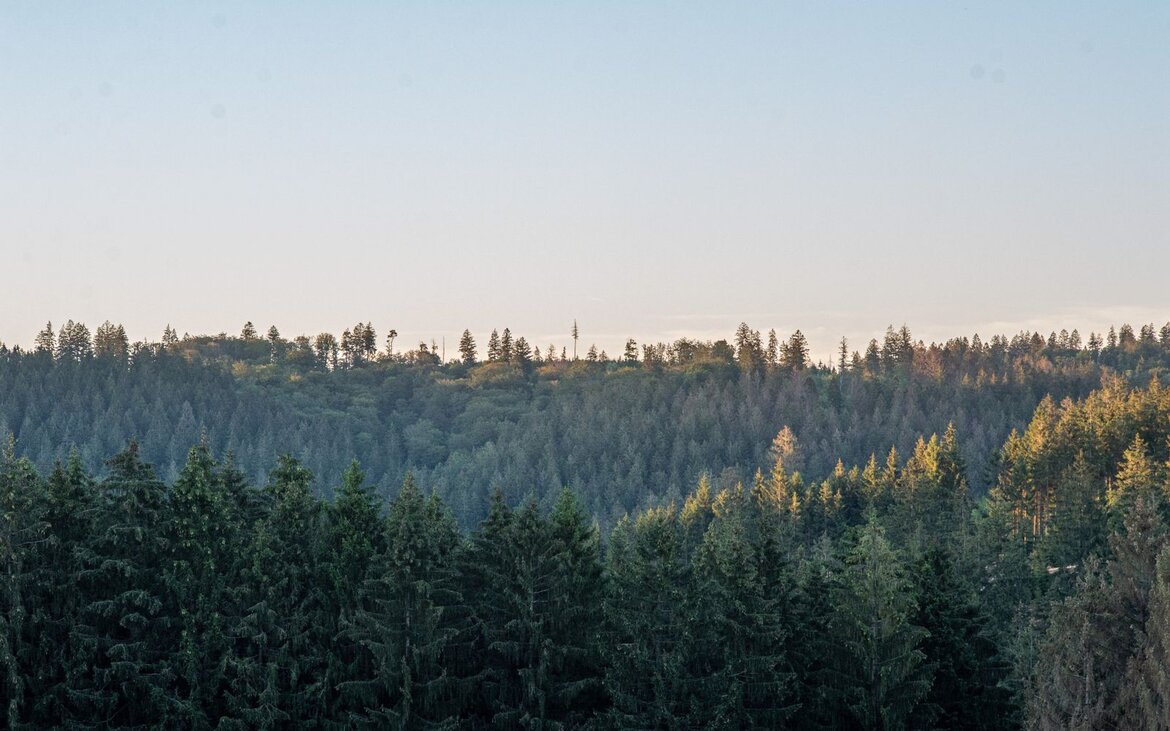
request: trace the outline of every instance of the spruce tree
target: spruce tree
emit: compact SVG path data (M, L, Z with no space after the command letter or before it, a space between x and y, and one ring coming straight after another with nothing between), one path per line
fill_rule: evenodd
M606 687L613 703L608 717L613 727L631 729L682 728L690 711L690 699L698 685L688 677L691 649L688 615L690 572L683 529L673 506L648 510L633 520L625 517L610 533L606 560L607 590L605 604Z
M224 712L221 701L225 685L226 654L230 642L226 625L233 615L229 608L230 592L237 583L233 572L239 569L237 550L239 526L233 502L215 471L216 466L205 442L190 449L186 464L171 489L166 518L168 548L164 572L169 598L167 604L178 612L174 620L179 633L179 643L168 663L177 676L177 689L180 699L175 721L191 728L209 728Z
M1150 593L1149 610L1141 637L1141 646L1129 663L1121 688L1119 702L1119 715L1122 727L1155 731L1167 731L1170 727L1170 548L1163 548L1157 559L1155 581Z
M459 343L459 351L461 355L461 360L464 365L469 366L475 365L477 358L476 344L474 338L469 330L464 330Z
M39 581L44 579L37 575L38 556L51 526L45 519L45 493L43 484L30 462L16 455L15 440L10 434L0 454L0 706L8 728L17 728L28 713L27 707L38 700L35 693L40 690L39 676L48 669L38 665L46 658L37 657L38 625L35 601Z
M36 544L36 582L25 593L36 606L28 624L33 638L31 664L37 669L27 690L31 702L25 717L29 726L46 727L74 719L74 705L70 696L71 682L92 660L79 633L79 623L83 597L79 583L83 569L93 561L87 554L94 517L96 494L92 480L83 467L79 454L74 449L65 465L56 462L47 481L42 519L47 530L46 540ZM28 517L38 516L35 507Z
M362 710L351 715L352 723L371 728L442 728L452 726L469 691L468 683L458 679L457 660L452 657L453 644L462 629L456 565L461 541L450 515L438 501L425 499L409 473L397 497L392 501L385 524L386 554L378 563L378 571L366 584L362 605L348 631L351 638L359 643L369 659L369 671L339 686L342 691L361 703Z
M906 728L911 715L930 687L930 670L920 646L928 633L912 622L916 606L912 589L897 555L888 543L883 530L872 517L859 536L855 547L850 553L835 600L833 630L838 646L839 697L862 729L891 729Z
M1004 668L997 659L998 649L986 629L986 621L972 589L963 582L957 573L953 559L943 547L936 546L927 550L914 567L911 580L919 602L912 621L928 633L920 646L927 664L933 672L929 691L913 714L912 728L985 729L1010 727L1010 700L1003 688Z
M549 516L549 540L552 546L554 570L549 611L551 618L549 623L553 712L558 722L570 728L584 727L597 714L604 713L608 704L603 682L603 662L600 652L604 589L598 528L590 522L572 490L563 489Z
M100 504L87 565L81 573L84 605L79 629L93 657L76 681L70 694L77 700L79 718L102 719L109 728L157 727L182 722L186 710L177 688L176 670L168 663L172 652L178 649L181 629L176 620L177 612L165 579L171 548L167 519L167 490L150 465L140 459L136 442L107 462L110 473L99 485Z
M784 647L789 630L781 604L784 587L773 577L765 577L764 573L782 570L782 565L767 565L759 553L763 536L755 536L755 510L751 498L739 487L721 492L714 505L714 517L694 558L696 618L694 632L701 637L698 655L708 670L697 686L691 723L710 728L774 728L782 724L792 710L791 678ZM783 561L784 556L773 550L767 561Z
M498 359L504 362L510 362L514 356L514 343L510 329L505 327L499 341L499 352Z
M293 458L283 454L270 475L265 491L272 501L271 511L256 525L249 552L251 561L245 572L249 588L247 604L232 634L232 648L228 658L228 688L226 701L236 728L272 728L318 726L327 718L328 703L334 694L327 684L327 652L333 636L331 630L333 618L325 595L327 575L321 566L323 549L319 542L323 526L319 502L311 494L312 473Z

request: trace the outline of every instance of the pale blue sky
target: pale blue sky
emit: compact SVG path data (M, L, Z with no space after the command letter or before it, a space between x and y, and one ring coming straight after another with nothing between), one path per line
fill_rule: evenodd
M811 333L816 356L826 356L842 333L857 342L902 321L923 337L1034 327L1100 328L1110 321L1170 320L1170 2L811 3L287 3L11 2L0 2L0 341L27 343L44 320L122 321L133 336L157 338L168 321L181 332L237 331L245 319L290 334L343 329L359 319L400 330L402 344L507 326L539 343L564 342L574 316L584 339L614 350L625 337L729 336L738 322Z

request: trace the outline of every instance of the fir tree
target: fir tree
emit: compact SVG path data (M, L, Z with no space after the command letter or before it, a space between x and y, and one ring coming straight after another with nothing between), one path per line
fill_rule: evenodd
M913 712L930 687L930 670L920 646L927 633L912 622L916 607L911 587L897 556L887 541L881 527L871 518L850 554L835 601L833 627L840 653L838 671L843 682L838 691L842 702L863 729L884 729L905 728Z
M477 358L476 344L474 338L469 330L464 330L459 343L459 351L461 355L461 360L464 365L469 366L475 365Z
M153 468L140 460L137 444L131 442L130 447L107 462L111 474L99 484L101 508L97 515L90 562L82 571L83 602L80 631L94 659L72 685L71 695L78 700L78 716L89 719L100 718L111 728L158 726L181 722L185 709L176 687L177 673L167 660L178 645L180 629L175 619L177 614L163 576L171 549L166 523L166 486L156 477Z

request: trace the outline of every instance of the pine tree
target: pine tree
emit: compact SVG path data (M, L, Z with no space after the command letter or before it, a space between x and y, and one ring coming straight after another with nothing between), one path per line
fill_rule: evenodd
M1067 569L1074 569L1091 554L1101 554L1105 546L1106 532L1106 521L1099 499L1099 481L1095 478L1083 452L1079 452L1075 460L1058 481L1048 530L1042 538L1036 550L1036 557L1048 568L1056 568L1061 576L1071 575Z
M1161 471L1151 458L1148 447L1140 435L1136 435L1124 454L1115 479L1106 494L1106 504L1109 510L1110 522L1115 531L1122 527L1126 515L1138 498L1161 507L1165 503L1164 496L1156 486L1161 477Z
M171 548L166 523L166 486L156 477L153 468L140 460L136 443L107 462L111 474L99 484L101 506L90 551L92 562L82 571L83 606L79 630L94 656L72 686L71 695L77 699L80 719L101 718L109 728L162 726L178 722L184 716L175 671L167 660L178 645L181 628L175 623L176 609L171 601L163 575Z
M839 672L843 682L838 689L842 703L848 707L862 729L904 729L914 710L930 687L930 670L920 647L927 631L911 623L916 608L911 586L905 575L898 557L885 538L884 532L872 517L850 553L835 602L833 629L839 648Z
M684 723L696 685L687 675L691 648L685 605L689 602L690 566L685 551L684 534L674 506L647 510L634 520L622 519L610 534L605 566L610 588L605 594L606 658L606 687L614 703L608 717L614 727L632 729L680 728Z
M512 335L509 328L505 328L499 340L499 360L506 362L510 362L514 356L514 344Z
M781 366L791 371L804 371L809 365L809 350L807 340L799 329L791 335L789 339L781 349L780 360Z
M632 364L637 362L638 358L637 343L633 338L628 338L625 344L623 355L623 361L628 364Z
M812 546L808 556L798 567L793 603L794 621L789 653L797 681L796 693L799 704L797 715L800 727L812 729L849 728L855 724L840 690L842 682L837 668L841 662L835 627L834 599L841 577L843 566L833 541L828 535L821 535Z
M327 508L321 571L327 583L327 624L320 630L332 632L333 638L329 645L327 687L334 687L368 675L372 670L372 665L349 631L361 611L366 584L375 575L385 549L384 526L377 501L365 486L365 476L355 459L346 470L334 503ZM345 721L351 712L363 710L349 707L338 697L335 706L329 713L335 720Z
M125 330L122 325L115 326L107 320L96 330L94 340L94 353L95 357L115 359L124 362L129 354L129 345Z
M467 366L475 365L477 358L476 344L474 339L469 330L464 330L460 340L459 347L462 363Z
M1122 727L1152 731L1167 731L1170 727L1170 548L1163 548L1157 559L1155 581L1150 593L1149 610L1141 637L1141 646L1127 667L1125 680L1120 687L1119 714Z
M751 372L762 368L764 364L764 354L761 345L759 333L751 329L746 322L741 322L735 334L736 359L742 371Z
M1074 594L1052 608L1046 632L1035 663L1026 706L1029 726L1045 729L1068 728L1121 728L1122 688L1131 659L1139 651L1140 629L1146 625L1152 589L1157 584L1156 560L1167 544L1167 531L1155 509L1140 497L1125 516L1125 534L1114 534L1110 540L1113 557L1103 568L1094 557L1086 562Z
M425 499L409 473L397 497L392 501L385 524L386 554L364 588L362 606L348 630L348 636L359 644L369 659L369 670L340 685L342 692L359 702L363 710L350 716L354 723L373 728L439 728L451 726L471 688L458 677L457 663L450 653L463 626L456 568L461 541L451 517L437 501Z
M755 536L756 514L752 496L745 495L741 485L721 493L712 507L715 515L694 558L695 598L697 613L696 631L701 636L700 653L709 669L699 683L691 722L709 728L774 728L782 724L792 710L791 676L788 672L784 648L789 629L781 607L783 582L764 574L783 570L783 553L773 550L766 559L759 554L764 538Z
M604 713L608 704L603 682L603 662L600 651L603 610L603 585L599 530L590 524L583 509L572 491L566 489L561 492L548 519L554 574L550 593L549 622L551 672L550 676L552 712L558 723L570 728L585 727L595 713Z
M532 354L531 349L527 341L523 336L516 340L514 347L513 358L514 362L527 372L532 363Z
M169 325L168 323L164 329L161 343L165 351L172 351L176 349L179 343L179 339L175 330Z
M48 540L36 544L36 581L24 594L36 609L29 618L29 636L36 640L28 645L33 651L28 664L37 671L29 675L31 681L26 696L32 700L24 719L31 727L47 727L73 719L73 702L70 695L71 680L91 661L84 639L79 635L79 621L83 598L78 580L84 567L91 563L87 555L96 497L92 480L84 469L78 452L74 449L65 465L55 463L46 484L43 518ZM39 512L34 508L25 516L35 518Z
M191 448L186 464L171 489L166 514L167 551L164 566L164 577L168 595L167 606L177 608L177 617L172 618L179 632L178 646L167 663L177 675L178 706L175 710L175 722L191 728L208 728L224 713L220 704L225 685L225 664L228 645L229 592L237 581L232 572L238 568L239 526L232 500L215 471L215 464L205 442Z
M270 348L270 358L271 362L275 363L281 360L286 342L282 340L279 331L275 325L271 325L267 333L267 338Z
M38 333L35 339L35 353L52 357L56 349L56 342L51 322L48 322L43 330Z
M500 570L492 571L488 576L478 612L487 650L487 667L493 678L492 724L505 727L541 727L550 725L556 720L553 713L552 659L550 655L550 605L555 565L547 523L540 516L535 502L529 501L514 517L502 537Z
M326 684L327 659L323 655L332 638L332 617L324 594L325 574L321 567L322 549L319 544L322 527L320 505L311 494L312 473L291 457L282 454L270 475L265 491L272 501L271 511L256 525L249 553L251 560L246 572L249 588L248 601L239 622L233 629L227 669L228 687L226 702L234 722L226 726L237 728L262 728L305 727L319 724L326 716L328 699L334 694Z
M38 577L36 573L37 556L49 530L44 508L45 496L44 487L31 463L16 456L15 441L10 433L0 455L0 705L8 728L17 728L27 713L27 706L39 701L34 693L40 689L39 676L47 669L36 665L42 658L36 656L38 622L34 603Z
M986 618L982 613L973 591L961 581L952 558L944 548L934 547L927 550L915 566L912 579L918 603L912 622L928 633L919 647L925 656L925 663L933 670L930 690L913 714L912 726L917 728L970 729L1010 728L1010 700L1003 688L1004 669L997 659L998 650L986 630Z

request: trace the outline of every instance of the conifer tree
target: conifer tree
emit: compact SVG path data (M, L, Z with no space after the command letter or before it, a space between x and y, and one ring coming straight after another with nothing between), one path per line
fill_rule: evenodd
M347 629L349 637L361 645L369 660L365 671L340 684L341 692L360 702L361 710L350 715L351 722L373 728L439 728L451 725L469 691L468 682L460 680L452 650L460 630L461 612L456 566L461 540L450 516L438 502L425 499L409 473L397 497L392 501L385 524L385 554L376 573L366 582L362 606Z
M608 718L616 728L642 729L679 728L689 712L696 684L688 677L691 649L685 605L689 602L690 566L685 550L684 534L673 506L648 510L633 520L625 518L611 532L605 560L609 585L605 601L606 631L606 689L614 702Z
M225 684L226 652L230 643L225 623L233 613L229 609L229 594L238 581L232 572L239 568L237 535L240 528L231 498L215 471L215 465L205 441L190 450L186 464L171 489L166 514L167 549L163 573L167 589L167 608L177 613L172 619L179 633L178 643L168 663L177 676L178 705L175 709L175 721L191 728L208 728L226 711L220 704Z
M873 517L859 535L856 547L850 553L835 600L833 630L839 647L838 666L842 684L838 689L840 699L863 729L884 729L905 728L913 712L930 687L930 671L920 646L927 632L912 622L916 606L911 587L899 560Z
M1057 568L1060 576L1068 576L1068 569L1074 569L1091 554L1100 554L1105 547L1106 531L1105 516L1099 498L1099 481L1095 478L1083 452L1079 452L1075 460L1062 476L1055 491L1052 513L1048 529L1037 547L1036 556L1047 567Z
M1140 435L1136 435L1124 454L1115 479L1106 494L1106 504L1109 510L1110 521L1115 530L1119 529L1124 525L1125 516L1137 500L1141 499L1160 508L1165 505L1165 497L1157 487L1161 471L1151 458L1147 445Z
M464 330L459 343L459 351L461 355L461 360L464 365L469 366L475 365L477 358L476 344L474 338L469 330Z
M107 320L96 330L94 340L94 355L100 358L107 358L125 361L129 352L129 343L124 329L122 325L115 326Z
M82 572L83 602L80 630L93 658L73 684L71 694L78 701L80 718L101 718L111 728L152 726L156 727L178 722L185 715L176 685L176 672L167 659L178 646L180 628L175 621L176 609L168 595L164 574L171 548L166 523L166 486L156 477L153 468L140 460L136 442L107 462L110 473L99 485L101 508L97 515L90 563Z
M1130 661L1120 690L1119 713L1122 727L1155 731L1165 731L1170 728L1170 549L1164 547L1157 559L1155 581L1150 593L1149 610L1141 637L1141 645L1136 654Z
M572 490L561 491L548 519L554 569L549 621L553 714L559 723L571 728L584 727L595 714L603 714L608 704L603 683L603 663L600 650L603 615L603 585L599 530L591 524Z
M41 690L38 676L47 669L38 666L40 658L30 652L38 641L34 602L37 589L37 556L49 530L44 507L45 498L44 487L30 462L17 456L14 437L9 433L6 446L0 452L0 708L8 728L18 728L27 711L26 706L37 702L36 691Z
M911 726L918 728L970 729L1011 728L1010 699L1004 690L1004 669L997 659L998 649L986 630L986 621L972 591L957 574L954 560L943 547L936 546L928 549L915 566L912 574L913 586L919 602L912 622L928 632L920 647L932 672L930 690L915 710Z
M528 370L532 363L532 351L527 341L523 336L516 340L513 350L513 361L523 369Z
M774 728L782 724L792 709L791 679L783 650L788 632L785 613L780 609L782 582L763 574L782 570L784 557L774 549L766 561L760 554L761 541L753 541L756 526L755 508L750 497L739 487L721 492L713 506L714 517L694 558L696 624L694 631L700 635L699 655L709 670L699 682L691 719L695 725L716 728ZM774 560L781 565L767 565Z
M250 549L251 563L246 573L250 589L245 610L232 635L232 649L228 657L226 701L236 728L275 728L319 725L326 717L327 705L334 692L326 684L327 661L323 654L332 638L332 616L322 590L327 578L321 567L321 527L320 505L311 494L312 473L291 456L281 455L264 490L272 502L271 511L257 524Z
M487 652L487 667L492 674L494 688L491 721L494 725L513 728L549 726L556 721L554 708L550 624L555 618L550 615L555 564L546 521L541 517L534 501L529 501L514 517L502 538L502 570L492 572L485 586L480 614Z
M801 330L796 330L781 349L780 358L781 366L791 371L804 371L809 365L809 350L807 341Z
M506 362L510 362L514 357L514 341L510 329L506 327L500 337L499 342L499 360Z
M33 652L27 655L29 663L37 671L28 675L30 682L26 690L30 702L24 717L27 724L34 727L46 727L75 720L70 692L71 682L91 660L79 631L79 621L83 598L78 580L83 569L93 563L87 557L96 498L92 480L84 469L78 452L74 449L65 465L55 463L47 481L42 516L47 539L37 543L35 584L22 593L38 608L29 618L29 637L36 640L26 644ZM37 518L39 509L31 506L26 518ZM12 471L5 471L6 478L10 479Z
M1145 626L1152 591L1157 582L1156 561L1167 544L1167 531L1155 508L1139 497L1125 517L1125 534L1114 534L1110 540L1113 557L1104 567L1094 558L1087 561L1073 595L1053 607L1044 639L1036 660L1027 703L1028 724L1037 728L1118 728L1122 717L1121 691L1131 659L1139 651L1140 629Z
M366 677L374 668L349 631L362 609L365 586L374 575L385 551L384 526L377 501L365 486L365 476L355 459L343 474L342 484L332 505L327 506L321 571L326 582L326 626L320 628L333 634L329 647L326 687L336 687L353 680ZM340 696L329 713L335 720L345 721L350 714L361 709L348 707Z
M838 668L841 659L834 627L834 596L841 581L843 566L833 541L828 535L821 535L812 546L807 559L799 565L793 604L794 616L792 637L789 647L789 656L797 681L796 691L798 703L797 718L801 727L813 729L832 729L849 727L856 723L843 699Z

